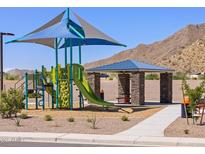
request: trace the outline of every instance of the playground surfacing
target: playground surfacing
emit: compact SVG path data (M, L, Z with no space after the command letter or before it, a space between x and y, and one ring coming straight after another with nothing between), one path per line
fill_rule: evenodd
M16 127L14 119L0 119L0 131L4 131L29 132L42 132L65 133L71 133L94 134L113 134L118 133L131 127L162 109L164 107L144 108L134 108L134 113L122 113L115 110L103 111L102 107L92 107L92 106L80 111L76 110L71 111L65 110L61 110L59 111L46 109L45 111L37 110L29 110L28 113L29 118L21 120L21 127ZM91 124L86 120L91 117L96 116L97 123L96 125L96 129L91 128ZM53 121L45 121L44 116L49 114L53 117ZM125 115L129 118L129 121L121 121L121 117ZM68 117L73 117L75 120L75 122L68 122Z

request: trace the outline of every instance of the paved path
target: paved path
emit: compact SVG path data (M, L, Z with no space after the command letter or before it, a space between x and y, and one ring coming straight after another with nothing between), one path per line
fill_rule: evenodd
M115 135L130 136L154 136L163 137L164 135L164 131L172 122L176 120L176 118L180 116L180 105L178 104L172 104L174 105L170 105L158 112L150 117L139 123L133 127L125 131L121 132Z

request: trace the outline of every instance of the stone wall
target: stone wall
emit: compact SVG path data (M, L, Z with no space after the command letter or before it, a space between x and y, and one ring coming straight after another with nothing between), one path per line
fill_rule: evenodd
M100 73L88 73L88 81L91 87L97 96L100 97Z
M129 99L130 93L130 75L128 74L118 74L118 94L119 102L121 99L121 101L125 101L126 98ZM122 102L124 103L126 102Z
M144 96L145 90L145 73L143 72L133 72L131 75L131 102L132 104L137 106L142 105L144 104L145 98L145 94Z
M172 73L161 73L160 76L160 103L172 103L172 75L173 77Z

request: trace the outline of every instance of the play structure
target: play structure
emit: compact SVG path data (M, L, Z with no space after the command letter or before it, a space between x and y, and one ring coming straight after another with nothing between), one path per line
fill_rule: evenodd
M78 24L71 19L70 20L70 15L72 12L68 9L67 9L50 21L44 25L18 39L13 40L6 43L15 43L19 42L30 43L35 43L47 46L53 48L55 51L55 59L56 65L51 67L52 68L48 71L43 65L41 71L36 71L32 74L25 73L23 84L20 84L20 86L16 86L16 88L23 88L25 96L25 108L29 110L29 98L34 98L35 100L36 110L41 106L44 111L45 105L45 93L48 93L51 97L51 103L52 109L73 109L73 86L74 84L78 87L79 91L79 108L83 108L85 99L90 103L105 106L109 106L113 104L100 99L94 92L87 81L86 74L82 65L81 64L81 47L87 45L103 45L126 46L120 43L119 43L96 28L75 13L74 15L80 24ZM73 47L78 47L79 55L78 64L73 64ZM59 64L58 57L59 51L64 49L64 57L65 55L64 68ZM70 61L69 64L67 60L68 54L68 47L70 50ZM18 81L17 85L21 81Z

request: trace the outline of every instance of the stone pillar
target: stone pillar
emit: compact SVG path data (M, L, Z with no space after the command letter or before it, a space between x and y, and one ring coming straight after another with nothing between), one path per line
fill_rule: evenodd
M95 94L99 97L100 97L100 73L88 73L88 82L90 85L90 86L93 90Z
M144 83L145 85L145 73L143 72L133 72L131 75L131 102L132 104L137 106L142 105L144 104L145 96L144 97L145 88Z
M126 97L129 98L130 94L130 75L128 74L118 74L118 96L119 100L123 100L124 101Z
M172 73L161 73L160 76L160 103L172 103Z

